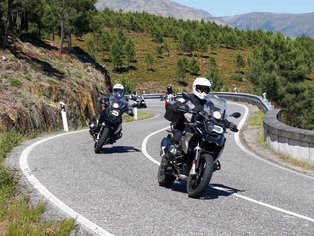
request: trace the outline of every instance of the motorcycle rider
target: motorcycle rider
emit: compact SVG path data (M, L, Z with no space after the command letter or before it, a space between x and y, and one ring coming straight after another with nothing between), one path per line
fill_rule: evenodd
M203 107L206 102L207 96L209 94L211 87L211 83L207 78L199 77L194 80L192 87L193 94L190 94L181 98L177 99L177 108L178 114L177 112L178 121L173 124L174 131L173 132L173 137L170 141L174 144L178 144L180 141L184 131L186 127L185 122L195 122L197 118L198 113L203 110Z
M89 132L92 136L99 132L100 127L99 124L102 124L104 120L102 113L97 113L92 119L89 126ZM125 96L124 95L124 87L123 85L118 83L113 86L113 90L112 95L119 97ZM98 98L98 102L105 105L105 107L107 107L107 103L109 99L110 95L108 96L105 95ZM127 112L129 116L134 116L131 106L130 108L127 99L126 101L126 105L124 110L123 111L123 112ZM122 137L122 133L120 132L116 135L116 139L118 139ZM97 120L99 120L98 123L97 125Z
M177 98L177 94L173 92L172 86L168 85L170 86L167 86L167 91L164 95L163 98L166 102L165 103L165 107L166 109L169 103L170 102L176 101L174 100Z
M192 95L188 94L183 94L183 98L177 99L177 108L176 106L177 114L177 121L173 123L173 136L171 140L172 144L178 145L184 132L186 128L185 122L192 123L198 120L198 114L203 111L205 103L208 102L207 98L211 88L211 83L207 78L199 77L194 80L192 88L193 93ZM226 124L233 132L238 132L237 126L233 123L226 120L227 124Z

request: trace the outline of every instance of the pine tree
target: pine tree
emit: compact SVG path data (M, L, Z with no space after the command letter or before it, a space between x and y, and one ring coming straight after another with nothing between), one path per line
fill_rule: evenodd
M197 75L200 69L200 67L198 63L197 58L193 57L190 61L189 66L190 71L192 75Z
M119 68L123 67L124 55L123 49L123 45L121 41L118 39L116 39L113 43L111 47L110 53L110 57L115 69L119 69Z
M186 69L188 64L185 58L179 57L181 58L178 58L177 62L177 66L176 73L179 79L180 78L182 81L186 76Z
M130 63L135 60L136 53L135 51L133 42L129 39L127 39L127 40L124 47L124 52L127 60L127 64L129 68Z

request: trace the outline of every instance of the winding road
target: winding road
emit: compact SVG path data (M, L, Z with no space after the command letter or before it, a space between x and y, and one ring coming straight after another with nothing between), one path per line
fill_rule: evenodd
M159 147L162 137L166 135L167 122L163 117L164 109L162 101L148 100L148 110L156 114L155 118L123 124L123 137L113 145L105 146L102 154L95 154L93 150L93 142L87 130L36 139L25 144L13 153L20 169L31 185L55 206L75 219L93 235L194 235L314 235L314 178L291 171L265 161L246 150L239 140L239 135L228 132L226 146L220 160L223 169L214 173L206 194L199 199L192 199L187 196L184 182L175 182L171 188L159 187L157 180L157 172L159 161ZM243 116L237 120L231 120L242 126L249 110L242 104L228 103L229 113L240 111Z

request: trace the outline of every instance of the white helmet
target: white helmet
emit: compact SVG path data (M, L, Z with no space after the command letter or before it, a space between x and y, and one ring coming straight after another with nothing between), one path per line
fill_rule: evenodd
M115 84L113 87L113 92L116 93L121 96L122 95L124 94L124 86L121 84Z
M198 78L197 77L193 83L193 91L194 95L203 100L205 100L206 99L209 92L210 92L211 84L209 80L205 78L201 77Z

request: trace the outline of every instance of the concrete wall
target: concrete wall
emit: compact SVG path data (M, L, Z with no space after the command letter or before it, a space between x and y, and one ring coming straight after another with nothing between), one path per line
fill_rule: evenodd
M280 109L274 109L266 113L264 119L264 135L265 139L271 148L280 154L294 158L298 160L308 162L314 165L314 131L300 129L288 126L280 122Z

